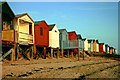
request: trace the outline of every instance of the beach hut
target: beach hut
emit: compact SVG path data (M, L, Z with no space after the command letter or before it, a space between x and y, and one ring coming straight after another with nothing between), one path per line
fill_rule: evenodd
M40 55L44 54L44 58L46 58L46 48L50 47L49 46L49 27L45 20L41 20L43 21L35 21L35 22L34 26L35 24L34 29L34 35L35 47L36 51L35 49L36 53L35 51L36 54L35 54L37 58L39 54ZM40 54L41 53L43 54Z
M104 47L104 43L99 43L99 52L104 53L105 52Z
M77 39L78 39L77 35L75 31L70 31L72 32L68 32L68 38L70 42L69 48L70 47L73 49L70 49L70 54L73 58L73 55L76 55L78 52L77 48L73 48L76 47L78 47L78 44Z
M61 51L61 54L63 58L64 52L64 51L68 46L68 42L69 42L68 38L68 34L66 29L59 29L59 43Z
M88 41L86 38L84 40L83 38L84 44L84 50L87 51L88 51L89 46Z
M21 54L20 56L21 53L23 57L28 59L29 60L33 58L33 52L34 48L33 50L34 38L34 22L30 16L26 13L22 13L24 14L19 14L15 16L14 21L14 26L15 30L17 33L17 37L16 37L18 45L17 47L18 51L18 59L21 58Z
M96 52L94 53L99 52L99 46L98 42L99 44L98 40L93 40L93 52Z
M110 46L108 44L107 48L107 52L109 55L110 50L109 52Z
M110 47L109 50L109 54L113 54L113 47Z
M108 44L105 44L105 53L108 53Z
M84 49L84 42L82 38L81 34L77 34L77 37L79 38L77 38L79 42L78 47L79 45L80 51Z
M56 53L58 58L59 50L59 31L56 24L50 24L49 27L49 46L51 50L51 57L55 56Z
M2 43L1 42L0 44L2 44L1 48L2 48L2 57L0 54L0 61L5 58L9 60L13 60L12 61L16 59L15 54L16 56L15 51L16 53L15 39L15 34L16 34L14 29L13 20L15 16L13 12L7 2L0 2L0 9L1 7L0 12L0 27L1 25L0 29L2 34L1 35L1 39Z
M88 39L88 51L91 52L93 51L93 47L92 40L90 39Z
M99 42L100 41L96 40L96 51L98 54L99 50Z

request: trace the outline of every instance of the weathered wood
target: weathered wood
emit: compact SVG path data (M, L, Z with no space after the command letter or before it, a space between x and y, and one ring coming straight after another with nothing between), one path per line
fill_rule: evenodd
M59 47L57 50L57 58L59 58Z
M69 50L67 50L67 54L68 58L70 57L69 52Z
M28 60L30 60L27 56L24 48L23 51L19 46L19 51L21 52L22 56ZM32 50L31 51L32 53Z
M85 52L83 48L83 61L84 59L84 52Z
M11 61L15 61L16 59L16 44L14 44L13 50L11 56Z
M44 58L46 59L46 47L44 47L44 52L43 50L44 54Z
M53 58L53 49L51 47L51 58Z
M30 51L30 58L33 59L33 56L34 48L35 47L31 46Z
M64 50L64 49L61 49L61 55L63 58Z
M2 33L2 40L7 41L14 42L14 30L3 30Z
M7 56L13 52L13 48L12 47L9 51L2 56L0 57L0 61L1 61Z
M33 46L33 51L34 55L36 55L37 49L35 43Z
M16 51L17 49L16 54L16 60L18 60L19 56L19 47L18 46L20 45L16 45Z
M11 61L14 61L14 47L13 50L11 54L10 53L10 57Z

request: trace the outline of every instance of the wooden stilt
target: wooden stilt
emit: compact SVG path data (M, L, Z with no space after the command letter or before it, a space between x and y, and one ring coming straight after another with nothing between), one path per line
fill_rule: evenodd
M18 60L19 49L19 45L17 43L16 45L16 60Z
M13 51L14 49L13 60L14 62L16 59L16 50L17 44L15 42L14 46Z
M78 61L80 57L80 44L79 46L80 40L78 38Z
M51 47L51 58L53 58L53 49Z
M15 61L15 57L16 55L15 56L16 50L16 45L15 43L11 54L11 61Z
M63 58L64 50L65 49L61 49L61 54Z
M71 53L71 58L73 58L73 50Z
M30 54L30 58L33 59L33 55L34 49L34 45L31 46Z
M37 55L36 52L37 54L37 49L35 44L33 44L33 54L36 59Z
M15 56L15 52L13 51L15 51L13 46L12 50L13 48L10 58L11 56L11 61L14 61Z
M84 59L84 52L85 52L83 48L83 61Z
M44 47L44 59L46 59L46 47Z
M70 57L69 52L69 50L67 50L67 54L68 58Z
M57 50L57 58L59 58L59 47Z

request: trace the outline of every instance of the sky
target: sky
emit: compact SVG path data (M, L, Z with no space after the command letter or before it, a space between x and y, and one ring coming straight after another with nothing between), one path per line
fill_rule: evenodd
M66 28L68 32L71 31L76 31L77 34L81 34L83 38L94 39L98 39L100 43L103 43L108 44L113 47L118 49L118 3L116 2L8 2L10 6L15 14L28 13L34 21L37 21L44 20L49 24L57 24L57 25L59 29Z

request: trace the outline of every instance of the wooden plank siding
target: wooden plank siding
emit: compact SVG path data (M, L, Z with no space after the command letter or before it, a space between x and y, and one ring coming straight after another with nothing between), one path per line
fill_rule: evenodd
M14 20L14 23L15 31L19 32L18 33L18 37L15 38L19 38L16 40L18 40L17 43L22 44L26 44L26 45L35 43L34 42L34 22L30 16L26 13L17 15L16 16Z
M59 39L60 49L64 49L64 48L68 47L68 42L69 42L68 38L68 34L66 29L59 29L59 33L60 31L59 35Z
M93 40L93 52L99 52L99 47L98 40Z
M41 47L48 47L49 45L49 28L48 24L44 21L36 21L35 24L34 28L34 32L35 36L34 37L35 41L35 45L37 45Z
M85 37L85 39L83 39L84 43L84 50L87 51L88 51L89 46L90 47L88 43L88 41Z
M1 34L2 37L1 38L2 42L6 43L7 41L7 43L11 42L14 43L15 41L15 33L13 24L13 20L15 16L13 12L9 6L7 2L0 2L1 3L0 7L2 8L2 15L1 13L2 17L1 16L2 20L1 25L2 23L1 27L2 31L2 36ZM9 13L8 14L8 12L9 12Z
M2 30L2 39L3 41L7 41L14 42L15 40L15 33L14 35L15 31L13 30Z
M56 24L52 24L50 25L49 26L49 47L54 48L59 48L59 31Z

